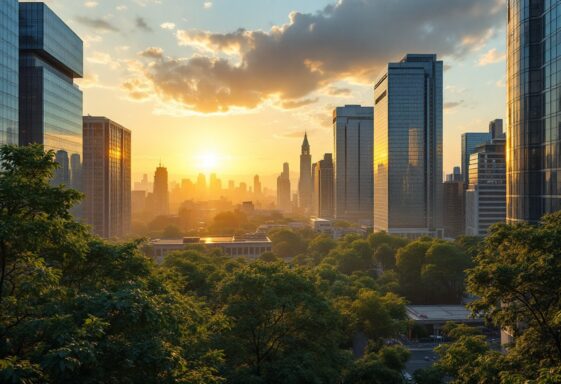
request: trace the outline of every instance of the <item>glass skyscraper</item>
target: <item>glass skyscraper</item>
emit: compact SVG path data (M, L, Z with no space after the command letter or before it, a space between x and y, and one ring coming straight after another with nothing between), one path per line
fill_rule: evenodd
M507 91L507 108L508 112L507 133L507 221L512 223L522 221L537 222L543 214L561 209L561 43L559 37L561 33L561 2L552 0L508 0Z
M38 143L43 144L46 150L54 150L60 166L55 175L54 183L72 186L80 186L80 180L72 180L72 176L80 175L82 170L72 170L71 165L80 167L82 155L82 93L73 80L83 76L83 42L45 3L19 3L19 47L20 51L19 76L19 136L20 144Z
M18 85L18 58L19 54L18 27L18 0L1 0L0 3L0 145L5 144L18 144L18 94L19 90Z
M371 224L372 220L373 188L373 173L372 169L373 149L373 108L356 105L348 105L334 109L333 113L334 141L334 175L335 179L334 198L335 218L365 224Z
M438 60L435 54L408 54L399 63L391 63L375 85L374 162L374 230L392 233L413 238L426 235L442 237L443 123L443 62Z
M461 139L461 148L462 170L462 175L465 187L469 186L469 179L470 157L475 151L477 147L491 140L491 133L487 132L470 132L462 134Z

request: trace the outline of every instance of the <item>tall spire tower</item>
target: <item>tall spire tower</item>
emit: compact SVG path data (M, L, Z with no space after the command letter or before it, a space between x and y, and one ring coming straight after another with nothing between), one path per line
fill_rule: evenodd
M299 200L300 208L308 212L312 209L312 190L313 189L312 178L311 162L310 145L307 137L307 133L305 133L304 140L301 147L300 164L299 196Z

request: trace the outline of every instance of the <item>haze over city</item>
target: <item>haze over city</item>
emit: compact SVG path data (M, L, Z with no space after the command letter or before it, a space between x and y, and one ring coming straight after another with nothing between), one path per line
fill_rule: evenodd
M185 177L195 178L199 172L215 172L224 179L231 178L250 183L254 173L261 174L265 186L272 188L284 161L288 161L297 176L298 150L304 132L308 131L313 161L319 160L325 152L332 152L332 111L335 106L350 104L373 105L373 84L387 62L397 60L407 53L437 52L445 64L444 89L444 169L447 174L457 165L461 133L467 131L486 131L489 120L503 117L505 106L505 6L500 0L414 2L294 0L245 0L242 7L234 0L141 0L103 1L49 0L48 4L84 40L85 78L79 82L84 94L84 114L107 115L132 130L133 180L138 181L144 173L152 175L160 160L169 169L170 179L179 182Z

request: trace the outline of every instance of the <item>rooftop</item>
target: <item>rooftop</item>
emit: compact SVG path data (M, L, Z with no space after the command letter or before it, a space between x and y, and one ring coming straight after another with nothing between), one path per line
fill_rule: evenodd
M412 320L417 321L436 322L457 321L457 322L482 321L479 319L474 319L471 317L471 313L464 305L406 305L407 316Z

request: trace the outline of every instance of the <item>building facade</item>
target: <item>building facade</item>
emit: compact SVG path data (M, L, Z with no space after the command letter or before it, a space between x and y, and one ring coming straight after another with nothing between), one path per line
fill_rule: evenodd
M54 150L60 166L56 171L54 182L69 185L78 185L82 183L78 180L71 180L72 175L77 175L81 173L69 169L71 165L81 164L83 146L82 139L82 93L73 80L83 76L83 42L46 4L38 2L19 4L19 47L20 51L19 64L19 141L21 145L33 143L43 144L46 150Z
M337 219L366 224L372 224L373 194L373 173L372 169L374 128L373 123L373 108L356 105L347 105L334 109L333 116L334 150L333 155L335 184L334 193L334 214Z
M85 199L84 204L84 216L86 223L92 226L94 233L105 238L120 238L130 233L131 213L131 131L105 117L84 116L83 120L84 138L84 159L83 166Z
M0 145L9 144L18 144L19 138L19 116L18 112L19 82L19 9L17 0L2 0L0 3L0 109Z
M283 212L292 212L291 197L291 188L289 167L289 163L283 163L283 171L277 179L277 209Z
M310 211L312 208L312 192L313 188L312 179L312 169L311 171L312 164L311 160L310 146L308 141L307 134L305 134L303 143L301 148L300 163L300 175L298 188L299 196L299 207L305 211Z
M561 12L561 3L557 1L533 0L508 0L507 47L507 171L507 221L511 223L520 222L537 222L544 214L561 210L561 106L559 96L559 87L561 83L561 68L557 64L561 56L561 51L557 42L561 27L558 16Z
M490 226L497 223L504 222L506 218L506 173L505 150L505 138L493 140L476 148L475 152L470 156L470 183L466 193L466 235L473 236L486 236Z
M452 179L446 181L443 185L443 215L444 237L453 239L457 237L465 234L465 188L462 180L456 180Z
M386 71L375 84L374 177L374 229L412 238L429 235L438 237L442 236L442 220L443 140L443 62L438 60L436 55L413 55L409 54L397 63L390 63Z
M325 154L324 159L314 164L314 175L313 179L314 183L314 195L313 199L314 203L314 209L313 214L320 218L325 218L329 219L334 217L334 168L332 154Z

